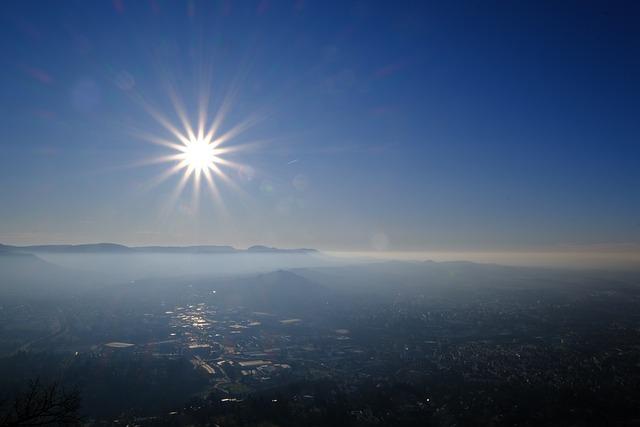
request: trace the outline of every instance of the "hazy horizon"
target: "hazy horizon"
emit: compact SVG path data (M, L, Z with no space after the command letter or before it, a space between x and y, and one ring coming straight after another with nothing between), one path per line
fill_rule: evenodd
M257 243L244 247L238 247L234 245L215 243L176 245L125 245L115 242L76 242L72 243L41 243L25 245L8 245L18 247L41 246L64 246L112 244L134 248L157 247L170 247L183 248L203 246L209 246L230 247L239 251L243 251L253 246L290 250L303 248L317 250L322 254L338 257L345 261L382 260L417 261L465 261L483 263L490 263L513 266L570 268L589 269L619 269L640 271L640 247L633 245L602 245L535 248L528 250L509 251L505 250L438 250L406 251L371 250L367 251L357 250L344 251L313 247L309 245L297 247L279 247L261 243ZM0 244L7 245L7 241Z

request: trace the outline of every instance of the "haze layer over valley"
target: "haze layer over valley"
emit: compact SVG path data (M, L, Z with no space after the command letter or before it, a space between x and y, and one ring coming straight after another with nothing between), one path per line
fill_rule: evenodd
M268 422L284 425L360 425L429 423L434 425L492 423L498 413L502 424L556 420L592 422L594 404L608 409L597 413L598 422L616 423L637 416L640 398L635 385L638 379L638 305L640 301L640 271L625 270L586 270L480 264L466 261L382 260L329 256L310 249L280 249L261 247L238 250L229 247L139 248L102 244L71 246L2 247L0 254L0 374L4 378L0 392L9 396L33 378L79 389L83 417L96 422L135 422L139 424L230 422L246 425ZM543 403L548 410L505 404L514 396Z

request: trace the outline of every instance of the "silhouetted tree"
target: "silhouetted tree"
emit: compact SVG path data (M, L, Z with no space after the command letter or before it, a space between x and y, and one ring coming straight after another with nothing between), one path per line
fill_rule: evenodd
M46 385L41 383L39 379L29 381L27 389L19 394L12 400L0 402L0 426L33 426L56 425L77 425L81 420L78 412L80 405L80 398L77 390L67 391L56 382Z

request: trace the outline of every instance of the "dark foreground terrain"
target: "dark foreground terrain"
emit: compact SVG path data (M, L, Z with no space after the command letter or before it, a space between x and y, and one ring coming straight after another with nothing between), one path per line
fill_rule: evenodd
M81 400L80 413L85 424L267 426L333 425L531 425L640 425L640 280L632 273L578 272L459 263L407 263L395 262L285 269L270 272L211 276L160 277L106 284L81 272L70 272L38 258L4 256L3 265L21 266L2 276L4 296L0 305L0 388L6 407L31 378L46 384L54 382L78 391ZM34 274L45 270L44 279Z

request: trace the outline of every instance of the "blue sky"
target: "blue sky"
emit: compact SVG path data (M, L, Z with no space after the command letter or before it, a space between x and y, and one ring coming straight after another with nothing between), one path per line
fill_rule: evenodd
M114 241L129 244L209 244L303 246L337 250L521 250L592 245L640 244L640 54L639 7L631 2L341 2L309 1L177 2L124 0L85 2L2 2L1 9L2 66L0 70L2 137L0 141L0 242L22 244ZM149 184L172 164L139 164L172 151L139 138L140 132L172 139L138 101L140 97L180 126L166 86L174 86L194 122L207 78L211 81L210 121L225 98L231 100L221 133L252 116L261 120L224 145L248 148L228 156L243 168L223 168L229 182L218 181L220 192L218 201L203 189L196 205L191 182L175 201L170 198L180 179L179 173L154 186Z

